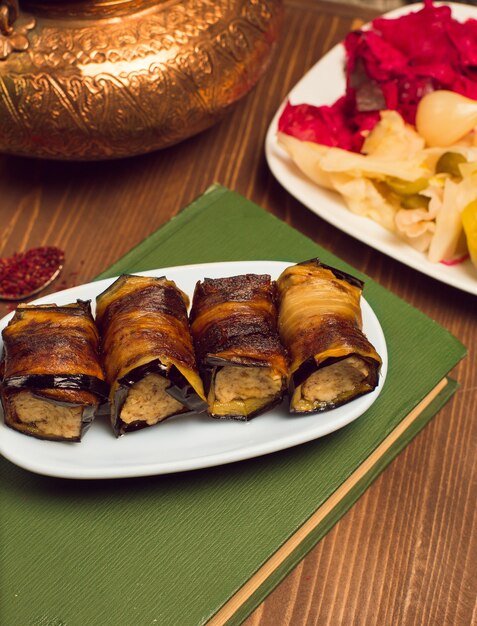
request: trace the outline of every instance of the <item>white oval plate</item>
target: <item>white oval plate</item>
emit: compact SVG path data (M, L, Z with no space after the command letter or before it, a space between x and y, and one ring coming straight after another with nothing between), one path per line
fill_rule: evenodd
M473 294L477 294L477 270L469 260L457 265L449 266L428 261L424 254L414 249L389 231L370 219L350 212L339 194L319 187L300 172L283 148L278 145L276 137L279 117L288 99L293 104L306 103L316 105L331 104L345 93L345 80L344 71L345 57L343 45L338 44L310 69L289 93L275 115L268 130L265 145L266 159L273 174L280 184L293 196L313 212L334 226L361 241L420 272L448 284ZM461 21L471 17L477 18L477 8L467 5L451 3L453 17ZM415 4L400 8L387 13L384 17L398 17L423 6Z
M163 474L214 466L259 456L300 444L328 434L355 420L371 406L378 396L384 384L388 363L385 338L378 320L368 303L362 298L363 329L383 360L379 384L374 391L338 408L319 414L308 416L290 416L284 406L273 409L249 422L215 420L205 415L176 416L158 425L115 438L105 417L98 417L85 434L81 443L43 441L24 435L6 427L2 419L0 426L0 453L14 463L30 471L51 476L81 479L119 478ZM248 273L269 274L275 279L289 263L270 261L251 261L204 264L158 269L141 274L152 276L166 276L173 281L191 297L197 281L206 277L215 278ZM34 302L65 304L79 299L92 301L93 311L96 296L115 280L105 279L58 292ZM13 313L0 320L0 330L4 329Z

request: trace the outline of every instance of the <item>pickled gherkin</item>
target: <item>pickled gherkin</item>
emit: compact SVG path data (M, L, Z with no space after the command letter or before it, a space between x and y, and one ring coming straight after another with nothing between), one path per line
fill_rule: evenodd
M410 209L427 208L430 202L430 198L421 194L415 194L403 197L400 202L401 207L406 209Z
M460 153L448 151L442 154L439 158L436 164L435 170L437 174L442 173L448 174L454 178L461 179L462 175L460 170L459 165L467 163L466 157Z
M390 190L400 196L411 196L417 194L425 189L428 185L428 180L424 177L414 180L410 181L398 178L389 177L384 180L386 184Z

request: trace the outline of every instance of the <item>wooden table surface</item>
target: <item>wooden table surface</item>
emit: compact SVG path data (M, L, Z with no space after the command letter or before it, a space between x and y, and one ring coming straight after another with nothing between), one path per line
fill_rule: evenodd
M352 239L307 210L284 191L268 171L263 148L267 128L282 99L302 75L361 18L366 20L373 15L361 8L306 0L288 0L285 4L285 29L271 68L256 88L220 125L167 151L116 162L74 164L0 156L0 256L40 245L58 245L66 251L67 263L55 289L89 281L165 222L215 181L243 194L361 270L447 328L469 348L469 354L451 374L460 381L460 390L415 440L392 463L345 516L245 622L246 626L319 625L464 626L477 623L476 592L477 543L475 534L477 413L477 298L427 277ZM8 309L2 303L0 313Z

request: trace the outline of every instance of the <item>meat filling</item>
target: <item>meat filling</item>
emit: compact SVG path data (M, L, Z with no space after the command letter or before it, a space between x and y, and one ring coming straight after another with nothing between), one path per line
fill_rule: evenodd
M128 424L138 421L144 421L149 425L153 425L172 415L183 411L186 408L178 401L167 393L166 389L170 386L170 382L164 377L154 373L150 373L131 387L124 405L121 411L120 418L123 422Z
M293 408L297 411L308 411L312 408L319 408L320 404L340 402L354 393L362 384L369 375L369 367L361 358L354 356L349 357L315 371L301 386L296 389L293 398Z
M215 380L215 398L220 402L230 402L237 400L258 399L272 397L280 391L281 387L281 377L270 368L227 366L221 369L216 375Z
M74 439L80 437L81 427L81 422L83 407L78 405L70 405L60 404L35 396L31 391L22 391L14 395L10 401L13 405L18 428L23 431L45 437L56 437L64 439Z

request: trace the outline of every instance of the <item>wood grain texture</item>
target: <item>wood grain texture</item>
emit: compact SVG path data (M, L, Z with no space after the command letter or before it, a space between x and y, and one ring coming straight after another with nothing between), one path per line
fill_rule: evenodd
M246 99L216 127L175 147L133 159L99 163L61 163L0 156L0 255L5 256L19 250L44 244L61 246L66 252L66 269L51 291L88 281L173 216L216 181L245 195L399 295L450 330L469 348L469 355L452 372L462 385L457 395L387 469L342 520L246 621L246 626L306 625L403 626L466 626L477 623L476 531L477 355L477 298L439 283L379 253L327 224L290 197L271 176L265 161L263 148L266 131L275 111L292 86L330 47L342 39L357 18L366 20L372 15L363 9L307 0L290 0L286 3L285 26L278 51L266 76ZM8 309L0 304L2 315Z
M379 462L420 415L449 383L445 377L400 423L374 450L312 515L306 521L271 557L243 586L222 608L207 624L207 626L218 626L225 623L253 593L285 560L329 514L343 502L353 489Z

